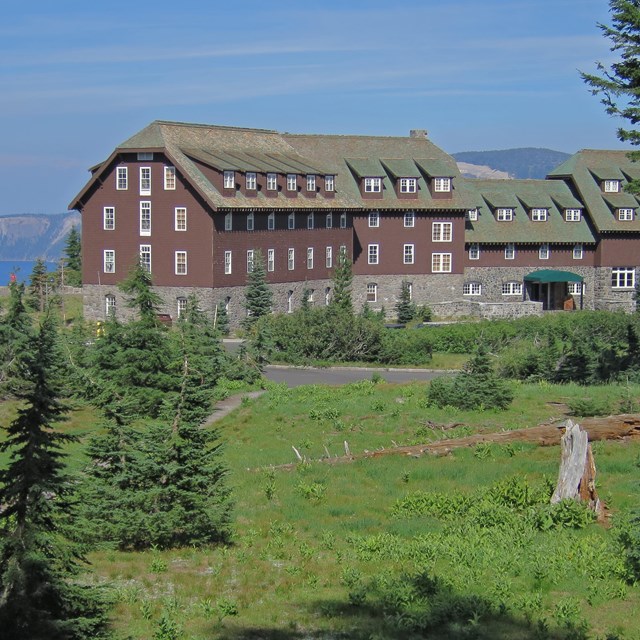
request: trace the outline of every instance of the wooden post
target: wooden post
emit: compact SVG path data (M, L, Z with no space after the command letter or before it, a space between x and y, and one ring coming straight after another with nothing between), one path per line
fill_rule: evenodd
M596 468L591 446L588 441L588 434L580 428L579 424L567 420L565 424L565 433L561 440L561 461L557 485L550 503L556 503L568 498L587 502L590 509L596 513L599 520L604 520L604 506L599 499L595 487Z

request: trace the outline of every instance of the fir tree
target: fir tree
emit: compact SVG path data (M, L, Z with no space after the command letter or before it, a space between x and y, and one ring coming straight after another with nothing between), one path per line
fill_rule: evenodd
M411 299L411 290L408 282L403 280L401 286L400 294L396 306L397 318L399 323L404 324L411 322L416 314L416 308Z
M2 547L0 553L0 627L4 639L67 640L105 637L106 616L103 602L96 590L77 581L82 559L79 548L67 536L73 524L73 503L71 497L71 484L65 473L62 445L71 438L54 429L54 425L62 419L66 410L59 400L59 357L56 328L51 316L47 313L38 332L30 336L20 357L21 375L28 383L17 396L23 403L16 418L9 426L7 439L0 444L0 451L9 452L10 462L0 473L0 529L2 533Z
M64 255L62 262L60 277L60 284L67 285L77 287L82 285L82 268L81 239L76 227L73 226L67 237L64 250Z
M611 41L610 51L620 55L620 59L609 67L597 62L597 68L600 75L581 73L582 78L591 88L592 93L599 96L608 114L621 117L634 126L640 122L640 66L638 62L640 35L640 3L636 0L610 0L610 9L612 16L612 25L597 24L605 36ZM617 138L634 146L640 145L640 133L637 129L620 127L617 131ZM634 179L628 186L629 191L640 192L640 180ZM640 159L640 151L635 151L629 154L632 159L636 160Z
M352 265L345 248L340 250L333 276L333 293L330 304L330 307L335 310L342 310L351 314L353 313L353 306L351 294L351 286L353 278L352 271Z
M223 336L228 336L230 328L229 323L229 319L225 303L221 301L217 303L215 322L215 329Z
M272 291L267 282L267 273L264 259L260 251L256 250L254 253L253 265L247 276L247 286L245 292L245 304L247 315L243 322L244 327L249 328L261 318L271 312L273 295Z
M38 258L34 264L30 277L28 304L34 309L43 312L55 288L55 284L53 276L48 272L47 267L43 259Z

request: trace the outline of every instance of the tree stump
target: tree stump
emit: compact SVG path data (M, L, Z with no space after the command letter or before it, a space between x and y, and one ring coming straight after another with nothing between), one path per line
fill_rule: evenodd
M587 502L589 508L596 513L599 521L604 521L604 507L597 494L595 486L596 468L591 446L588 441L588 434L580 428L579 424L567 420L565 424L565 433L561 439L561 461L557 484L551 500L552 504L567 498Z

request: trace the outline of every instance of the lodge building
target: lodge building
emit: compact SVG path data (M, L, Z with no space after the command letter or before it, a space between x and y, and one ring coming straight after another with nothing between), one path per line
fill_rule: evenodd
M433 144L423 130L413 130L408 137L305 135L262 130L156 121L117 147L107 160L92 168L90 180L69 206L82 213L83 289L86 318L100 320L112 313L124 317L127 312L117 285L138 260L148 269L163 300L162 312L175 319L185 307L188 295L195 292L203 309L212 312L221 301L235 324L244 316L244 286L259 251L263 257L274 294L274 311L290 312L300 305L305 288L312 304L325 305L331 299L332 273L342 250L353 261L353 303L386 310L391 317L403 280L410 283L413 300L444 316L517 316L549 309L587 308L632 309L640 251L638 200L623 189L640 171L624 151L580 151L550 173L546 180L476 180L462 177L453 158Z

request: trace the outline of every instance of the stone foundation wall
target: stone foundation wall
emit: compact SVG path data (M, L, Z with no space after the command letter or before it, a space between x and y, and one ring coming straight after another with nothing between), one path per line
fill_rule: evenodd
M614 290L611 286L612 267L599 267L595 269L595 299L594 308L597 310L603 310L635 312L635 289L630 289ZM637 283L640 269L636 269L635 279Z
M482 318L505 319L513 319L528 316L537 316L543 314L543 303L535 301L503 302L496 303L490 302L480 302L467 300L431 304L430 307L435 317L442 318Z

